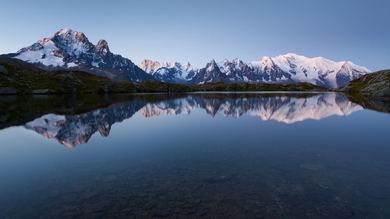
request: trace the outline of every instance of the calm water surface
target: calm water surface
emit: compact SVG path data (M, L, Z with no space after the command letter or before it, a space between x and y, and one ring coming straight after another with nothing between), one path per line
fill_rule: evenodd
M1 99L0 136L0 219L29 218L265 218L390 218L390 114L368 110L336 94L284 94L258 93L218 94L155 95L132 95L129 100L108 96L101 97L89 96L12 97Z

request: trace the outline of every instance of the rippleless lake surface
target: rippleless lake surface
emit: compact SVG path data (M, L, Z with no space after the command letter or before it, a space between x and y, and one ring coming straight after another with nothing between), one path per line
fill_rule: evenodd
M70 96L7 97L1 98L0 138L0 218L161 218L165 217L174 218L390 218L390 114L368 110L342 96L332 93L321 94L295 93L243 93L233 94L215 93L199 94L179 95L149 95L109 96L86 95Z

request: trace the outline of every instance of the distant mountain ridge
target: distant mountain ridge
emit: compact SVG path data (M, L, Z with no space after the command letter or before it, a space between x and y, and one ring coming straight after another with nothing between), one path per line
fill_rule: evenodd
M340 87L345 85L350 81L361 77L366 74L371 73L371 71L365 67L360 66L348 61L335 62L321 57L309 58L291 53L285 55L281 55L276 57L264 57L257 61L246 63L239 59L234 59L233 61L225 60L217 63L215 60L211 60L204 68L200 69L193 68L191 75L193 77L188 77L184 80L186 84L193 85L216 82L230 83L235 82L243 83L247 82L252 83L284 83L307 82L320 86L331 87ZM160 66L159 63L149 60L144 60L138 66L157 80L167 82L175 81L177 77L174 75L181 75L183 71L177 68L168 66ZM170 72L170 74L163 74L166 78L156 77L156 75L162 75L161 72ZM180 63L175 63L176 66L180 66Z
M197 74L199 70L193 67L190 63L185 64L177 63L179 62L171 63L164 62L161 64L158 62L144 59L138 66L147 73L153 76L156 80L165 82L176 83L186 84Z
M131 60L111 52L106 41L102 39L94 46L83 33L66 28L57 32L50 38L44 38L30 46L22 48L18 52L2 55L7 57L21 59L45 70L66 69L80 70L101 76L105 76L113 80L135 82L153 79L158 81L191 85L196 85L208 82L241 83L283 83L306 82L325 87L342 87L350 81L361 77L372 71L348 61L335 62L321 57L309 58L291 53L274 57L264 57L259 60L246 63L238 59L230 61L226 59L220 62L212 60L203 68L199 69L194 67L190 64L158 62L145 59L137 66Z

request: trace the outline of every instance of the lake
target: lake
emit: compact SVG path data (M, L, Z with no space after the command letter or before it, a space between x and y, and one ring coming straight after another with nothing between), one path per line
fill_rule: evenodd
M189 93L185 94L151 94L32 96L0 96L0 218L12 219L17 218L195 218L390 218L390 114L367 109L344 96L334 93Z

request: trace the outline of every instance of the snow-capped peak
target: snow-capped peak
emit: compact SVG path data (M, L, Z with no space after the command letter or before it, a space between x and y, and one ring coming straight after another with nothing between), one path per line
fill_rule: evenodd
M371 72L371 70L370 70L364 66L360 66L355 64L350 61L346 61L346 65L347 63L351 68L364 72Z
M104 40L100 40L96 46L95 46L97 54L98 52L100 56L105 56L109 51L109 49L107 41L103 39Z
M284 72L288 72L292 74L291 79L295 81L303 81L321 85L321 83L325 83L326 86L332 87L336 87L341 85L340 83L345 83L346 79L342 79L345 81L341 82L340 75L346 75L350 76L349 80L363 75L372 71L364 67L359 66L355 65L351 62L342 61L338 62L333 61L320 57L310 58L292 53L288 53L288 54L275 57L270 59ZM354 74L354 70L356 73Z
M232 62L236 64L242 63L242 62L239 58L235 58Z
M154 76L156 80L167 81L177 83L185 83L198 73L198 69L194 67L188 62L187 64L183 64L178 62L163 62L160 64L159 62L150 60L143 60L138 66L147 73Z
M63 29L62 29L54 34L54 36L61 35L61 34L65 34L73 32L71 29L67 28Z
M156 70L160 68L161 66L159 62L145 59L137 66L146 72L147 73L153 75L156 71Z
M106 40L102 39L100 40L99 40L98 44L95 46L98 48L108 48L108 44Z
M218 68L218 67L214 59L213 59L207 64L206 69L206 71L209 72L213 71L214 69Z
M70 68L81 70L94 74L104 75L114 80L133 81L141 81L150 80L152 77L134 65L132 61L119 55L116 55L110 52L107 41L101 39L96 46L90 42L83 32L74 31L68 28L66 28L57 32L51 37L42 39L30 46L21 49L16 53L7 55L10 57L15 58L31 63L41 68L48 70ZM101 68L98 70L95 68Z

